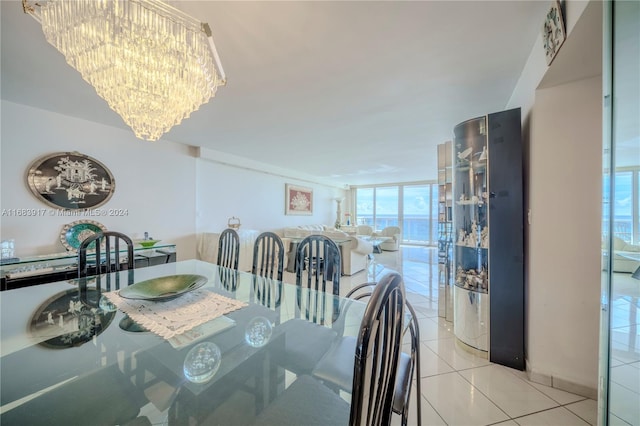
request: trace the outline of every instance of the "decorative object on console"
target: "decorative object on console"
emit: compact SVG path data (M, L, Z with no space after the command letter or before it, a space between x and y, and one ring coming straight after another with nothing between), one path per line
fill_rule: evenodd
M566 37L562 12L560 4L558 0L553 0L552 4L547 14L542 28L543 46L544 47L547 64L550 65L564 42Z
M64 226L60 234L60 240L65 248L70 251L77 251L82 242L86 239L98 233L107 231L107 228L102 224L98 222L90 220L80 220L64 225Z
M240 228L241 224L240 219L234 216L232 216L232 217L228 219L227 227L232 229L237 230Z
M285 215L313 215L313 192L312 188L303 187L290 184L285 184Z
M154 246L156 244L161 241L161 240L150 237L148 232L144 232L144 238L141 240L133 240L133 242L145 248L150 248Z
M96 159L78 152L60 152L39 157L29 166L27 174L27 183L33 194L41 201L52 207L73 210L94 208L105 204L111 197L115 189L115 179L107 167Z
M159 242L161 242L161 240L157 239L150 239L146 240L134 240L133 242L145 248L150 248L152 247Z
M8 239L6 240L2 240L0 244L0 260L4 260L7 261L11 260L15 260L15 239Z
M41 24L46 40L63 54L68 64L78 71L82 76L135 133L136 137L152 141L158 139L216 94L217 87L227 83L212 37L210 26L160 0L106 0L98 2L91 0L52 0L41 2L23 0L23 9Z

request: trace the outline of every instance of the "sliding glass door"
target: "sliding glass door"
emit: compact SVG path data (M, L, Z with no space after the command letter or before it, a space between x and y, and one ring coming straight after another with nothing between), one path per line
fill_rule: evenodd
M603 180L603 273L601 301L602 305L600 352L599 425L640 425L640 309L640 104L640 1L615 1L605 3L605 39L603 79L605 107L604 122Z
M388 186L359 187L355 189L356 207L356 224L368 224L377 230L381 230L389 226L398 226L402 229L403 243L414 244L433 245L437 244L437 183L427 183L407 184Z
M389 226L398 226L399 220L399 199L398 186L392 186L388 187L381 187L375 188L375 230L381 230Z

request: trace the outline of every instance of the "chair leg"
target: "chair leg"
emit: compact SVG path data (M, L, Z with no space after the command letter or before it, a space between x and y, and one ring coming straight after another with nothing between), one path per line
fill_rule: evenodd
M421 380L420 357L420 343L418 340L416 347L416 352L415 350L416 358L416 365L415 369L416 375L416 401L417 425L421 425L421 397L422 399L421 390Z

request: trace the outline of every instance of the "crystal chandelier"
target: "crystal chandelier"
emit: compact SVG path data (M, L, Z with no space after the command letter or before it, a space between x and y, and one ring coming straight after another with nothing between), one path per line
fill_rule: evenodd
M211 34L209 26L159 0L49 0L31 4L27 0L23 0L23 9L40 22L47 41L64 55L68 64L80 72L83 77L134 132L138 138L155 141L215 95L218 86L226 84L226 79Z

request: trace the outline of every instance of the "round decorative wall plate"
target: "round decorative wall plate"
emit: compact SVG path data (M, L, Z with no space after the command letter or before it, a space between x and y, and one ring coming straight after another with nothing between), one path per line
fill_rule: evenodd
M64 225L64 226L60 235L60 240L67 250L72 251L77 251L81 244L85 239L94 235L97 233L107 231L107 228L102 224L98 222L89 220L80 220ZM90 246L90 250L95 248Z
M110 199L115 189L115 179L107 167L96 159L77 152L60 152L40 157L29 166L27 174L27 182L30 189L37 198L52 207L67 209L85 209L94 208L102 205Z
M564 42L566 38L564 23L561 6L558 0L554 0L545 18L542 30L543 46L545 53L547 65L550 65Z

